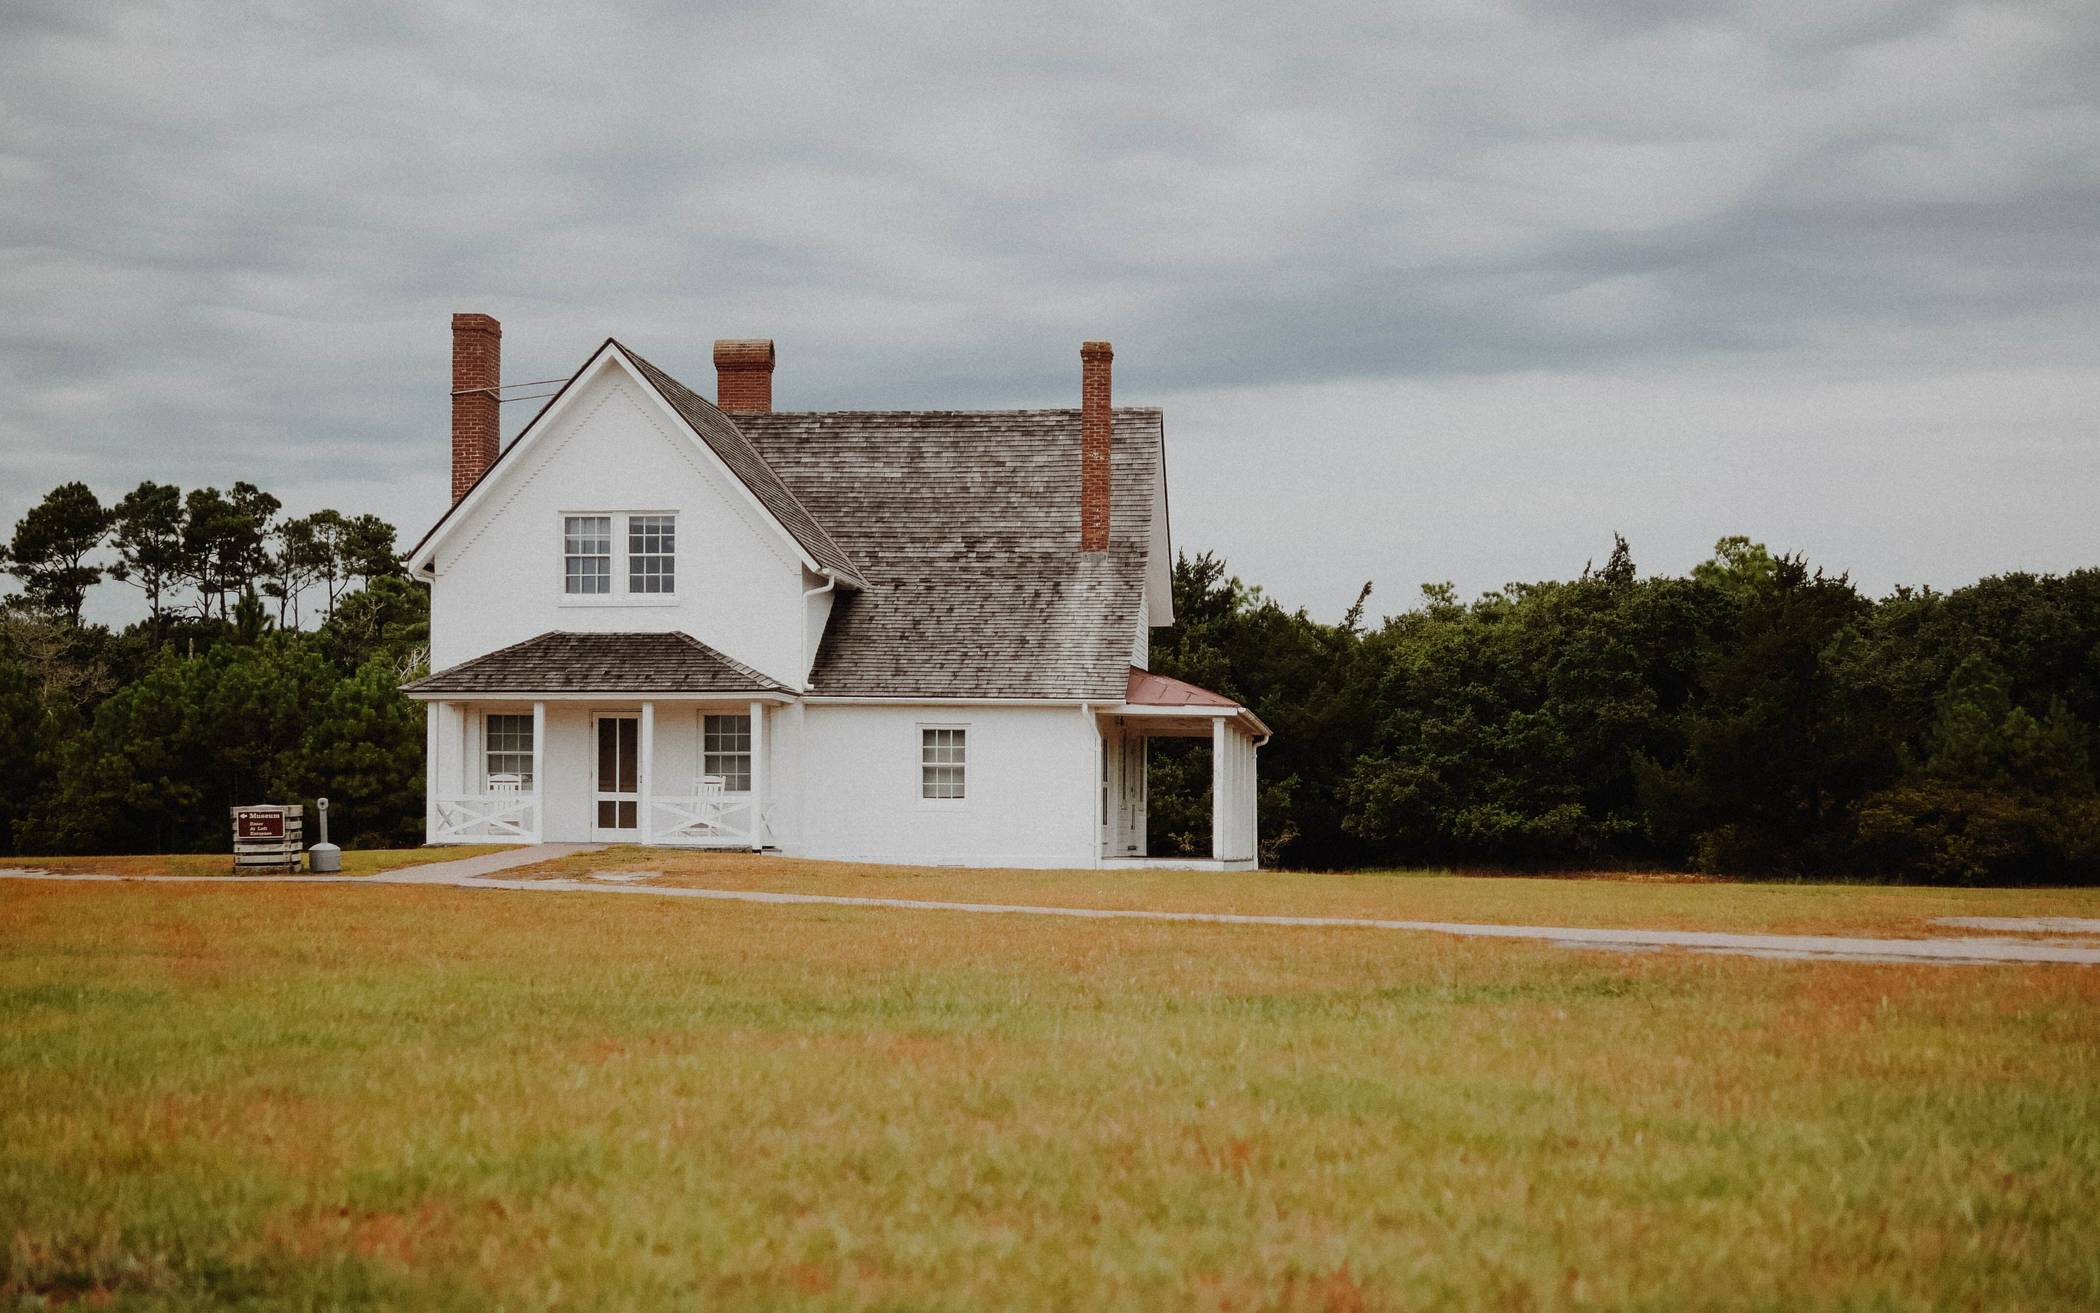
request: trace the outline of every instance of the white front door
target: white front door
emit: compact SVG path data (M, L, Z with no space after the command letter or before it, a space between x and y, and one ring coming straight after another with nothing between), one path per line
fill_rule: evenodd
M593 717L594 767L592 840L600 841L633 841L639 837L639 718L632 715L597 714Z
M1103 855L1111 857L1142 856L1146 849L1146 736L1120 728L1104 732L1102 747L1102 835Z
M1122 745L1121 797L1118 809L1121 849L1123 855L1140 856L1145 854L1147 821L1147 752L1149 740L1146 735L1125 733Z

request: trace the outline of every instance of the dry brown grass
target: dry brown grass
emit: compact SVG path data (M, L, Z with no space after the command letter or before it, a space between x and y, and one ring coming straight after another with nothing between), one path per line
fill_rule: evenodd
M231 854L164 854L156 855L38 856L0 858L0 867L62 872L133 876L228 876L236 874ZM400 849L347 850L342 853L343 874L359 875L513 849L517 845L462 845Z
M1968 969L1593 955L1530 945L1358 931L1113 923L402 887L11 884L0 885L0 1216L9 1219L0 1300L119 1298L137 1306L1387 1309L2089 1307L2100 1301L2100 971L2071 968ZM701 872L774 864L703 861Z
M1404 871L1364 873L975 870L815 861L769 856L620 847L551 862L505 875L580 878L595 870L661 872L654 884L924 900L1593 927L1921 936L1944 935L1932 919L1953 916L2062 916L2100 918L2100 889L1947 889L1861 884L1757 883L1651 873L1596 873L1580 876L1527 877Z

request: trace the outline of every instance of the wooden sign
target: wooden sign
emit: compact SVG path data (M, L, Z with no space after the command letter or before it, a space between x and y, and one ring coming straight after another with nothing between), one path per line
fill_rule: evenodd
M275 807L263 808L243 808L235 810L235 840L264 839L283 840L285 833L285 819L282 811Z
M235 872L257 869L293 869L298 866L303 848L303 807L299 805L265 805L232 807Z

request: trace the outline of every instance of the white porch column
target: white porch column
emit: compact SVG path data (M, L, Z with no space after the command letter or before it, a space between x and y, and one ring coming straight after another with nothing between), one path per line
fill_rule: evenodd
M646 845L653 842L652 806L655 704L645 700L641 705L637 778L639 842Z
M750 845L753 852L763 850L765 838L765 810L768 796L767 781L769 766L766 749L766 705L754 700L749 705L751 728L751 754Z
M1225 718L1217 717L1213 719L1212 842L1212 858L1223 861L1227 856L1232 832L1230 820L1232 793L1229 780L1230 764L1230 748L1228 727Z
M548 791L544 773L546 720L546 704L542 701L534 701L533 708L532 744L533 835L536 842L544 842L546 827L545 813Z
M439 762L439 704L434 701L426 703L426 843L434 842L438 836L439 820L440 767Z
M453 703L452 707L456 730L453 743L457 751L456 790L462 794L482 793L477 777L479 773L473 743L476 718L466 703Z

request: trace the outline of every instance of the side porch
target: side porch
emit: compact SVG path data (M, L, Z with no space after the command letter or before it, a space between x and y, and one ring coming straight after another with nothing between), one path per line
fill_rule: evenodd
M1101 745L1098 815L1101 835L1099 866L1109 869L1251 870L1259 868L1257 750L1270 739L1270 730L1251 711L1223 696L1189 683L1132 667L1124 704L1097 712L1096 723ZM1153 739L1209 740L1211 771L1209 856L1149 856L1151 745Z

